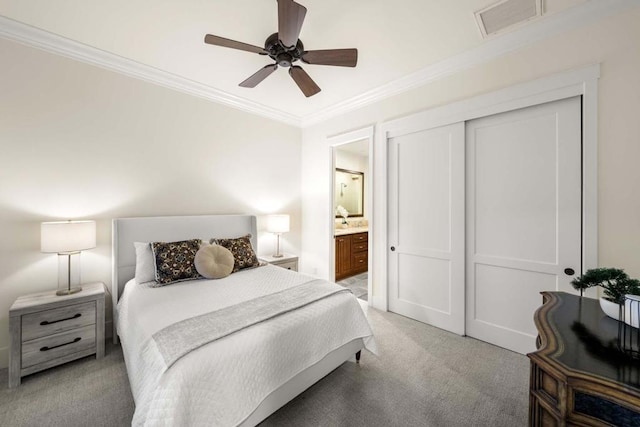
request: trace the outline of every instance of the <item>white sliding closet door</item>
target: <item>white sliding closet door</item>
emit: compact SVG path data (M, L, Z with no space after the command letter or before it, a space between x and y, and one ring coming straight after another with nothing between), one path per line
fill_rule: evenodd
M466 266L467 283L466 296L466 331L467 335L522 353L535 350L536 329L533 322L534 311L541 305L540 291L573 291L569 283L575 275L581 274L581 99L576 97L466 122L467 159L466 199L467 215Z
M464 334L464 122L453 125L411 133L389 139L389 249L389 310L459 334Z

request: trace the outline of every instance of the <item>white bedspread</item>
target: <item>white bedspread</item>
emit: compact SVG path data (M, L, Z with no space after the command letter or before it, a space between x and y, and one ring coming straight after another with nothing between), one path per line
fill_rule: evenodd
M320 361L328 353L357 338L363 338L367 348L375 352L375 344L370 327L355 297L349 293L340 293L248 328L199 348L179 360L168 371L151 337L154 333L175 322L285 289L308 281L310 277L269 265L264 267L241 271L220 280L203 280L184 282L160 288L153 288L130 281L126 286L118 306L118 333L121 339L133 394L137 406L132 425L172 425L234 426L246 419L267 396L300 372Z

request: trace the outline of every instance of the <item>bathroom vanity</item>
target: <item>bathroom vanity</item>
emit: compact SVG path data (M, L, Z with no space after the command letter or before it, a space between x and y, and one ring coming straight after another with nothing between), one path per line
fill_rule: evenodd
M337 281L368 271L368 231L366 227L353 227L346 229L337 229L335 232L335 280Z

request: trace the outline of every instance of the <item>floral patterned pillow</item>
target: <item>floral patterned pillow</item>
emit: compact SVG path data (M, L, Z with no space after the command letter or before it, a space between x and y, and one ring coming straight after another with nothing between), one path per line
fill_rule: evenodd
M155 242L151 243L154 258L156 281L159 287L176 282L203 278L196 270L194 260L196 254L201 244L201 239L193 239L184 241L172 242Z
M222 246L231 251L234 257L234 262L233 273L243 269L255 267L259 266L259 261L252 247L250 239L251 239L251 234L249 234L238 238L226 239L211 239L210 243Z

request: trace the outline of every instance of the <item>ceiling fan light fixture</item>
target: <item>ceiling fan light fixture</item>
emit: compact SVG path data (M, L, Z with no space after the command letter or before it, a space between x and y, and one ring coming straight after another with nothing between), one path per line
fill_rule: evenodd
M306 97L310 97L322 91L306 72L300 67L292 64L299 60L308 64L353 67L357 65L358 54L356 49L337 49L310 51L305 51L303 43L299 38L300 32L308 9L292 0L278 0L278 32L271 35L266 39L264 48L209 34L205 35L205 43L269 56L275 63L264 67L238 85L242 87L252 88L256 86L272 73L280 66L289 68L289 73Z
M286 53L281 53L283 54L278 55L277 60L278 65L284 67L289 67L291 66L294 59L290 54Z

